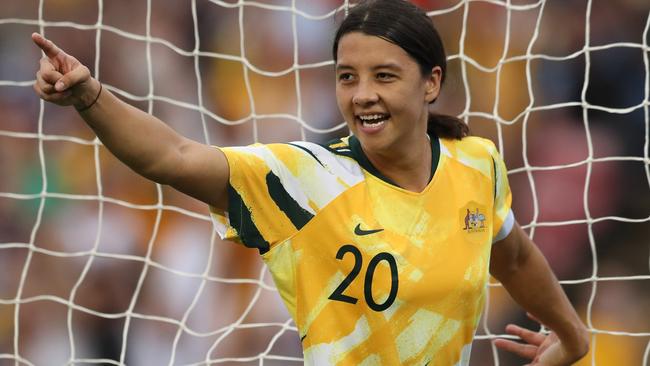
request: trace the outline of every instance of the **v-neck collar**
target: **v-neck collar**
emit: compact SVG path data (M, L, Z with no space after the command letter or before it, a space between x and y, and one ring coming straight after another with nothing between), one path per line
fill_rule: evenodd
M359 164L364 169L374 176L384 181L385 182L397 187L402 188L392 180L383 174L373 165L365 154L358 139L353 135L348 137L348 142L352 156ZM440 155L440 142L438 138L435 134L430 134L429 137L431 145L431 172L428 183L430 183L437 169Z

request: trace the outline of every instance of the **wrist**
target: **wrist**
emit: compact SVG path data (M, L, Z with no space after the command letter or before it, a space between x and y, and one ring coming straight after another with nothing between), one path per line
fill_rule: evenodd
M578 323L570 331L563 334L558 334L558 336L564 345L566 350L571 354L576 356L578 359L583 357L588 352L589 348L589 333L586 327L582 323Z
M89 82L89 87L79 97L79 101L72 104L78 112L83 112L88 110L96 104L100 97L103 89L102 84L92 77Z

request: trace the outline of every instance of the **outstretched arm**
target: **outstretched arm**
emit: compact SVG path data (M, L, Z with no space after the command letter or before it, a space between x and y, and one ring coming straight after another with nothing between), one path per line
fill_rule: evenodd
M227 205L227 185L229 173L228 165L224 154L219 150L183 137L157 118L121 101L91 76L88 68L38 33L33 33L32 39L36 45L42 49L46 56L40 60L40 68L36 75L34 90L42 99L63 106L73 105L107 148L119 159L140 175L159 183L170 185L178 190L213 206L224 209Z
M511 233L503 240L493 244L490 263L490 273L501 282L513 298L533 316L553 332L547 337L511 324L505 329L510 333L521 337L527 344L523 344L501 339L494 341L498 347L532 360L530 365L549 366L569 366L584 356L588 350L588 333L562 289L543 255L519 225L515 223Z

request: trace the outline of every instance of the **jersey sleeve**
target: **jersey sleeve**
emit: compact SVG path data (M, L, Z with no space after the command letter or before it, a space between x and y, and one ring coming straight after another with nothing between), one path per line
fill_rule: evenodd
M492 243L495 243L507 237L511 231L515 222L514 215L511 208L512 196L508 180L506 167L500 155L494 147L491 153L494 167L494 199L493 218L494 222Z
M222 239L231 240L252 248L257 248L261 254L265 253L275 244L283 241L290 237L309 221L315 213L299 184L288 168L295 160L300 159L301 153L295 149L259 144L242 147L221 148L227 159L230 171L228 190L228 210L223 212L211 206L210 212L216 230ZM277 154L275 150L282 150L282 154Z

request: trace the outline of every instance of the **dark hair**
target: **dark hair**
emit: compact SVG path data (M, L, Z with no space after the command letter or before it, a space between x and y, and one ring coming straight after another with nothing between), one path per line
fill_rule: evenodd
M352 32L361 32L368 35L379 37L402 48L419 64L422 75L427 76L436 65L442 69L441 82L444 82L447 68L445 51L440 37L431 20L423 10L405 0L363 0L350 9L349 13L340 25L336 33L333 44L333 59L337 61L337 53L340 39L345 35ZM461 139L469 134L469 129L467 125L456 117L437 114L429 112L427 132L445 138Z

